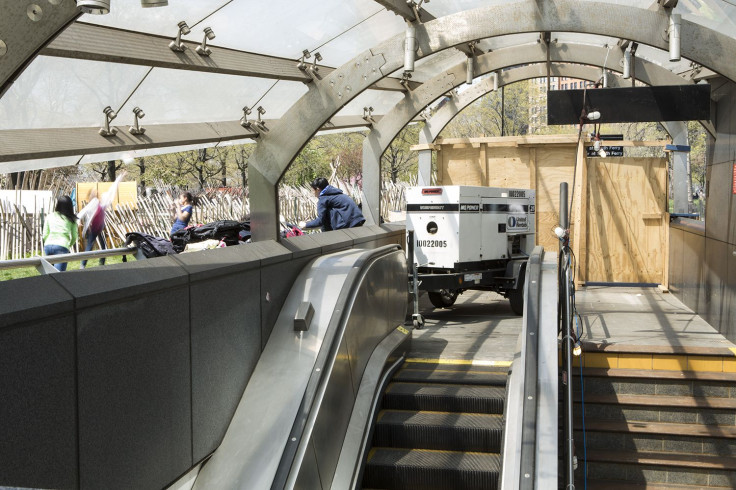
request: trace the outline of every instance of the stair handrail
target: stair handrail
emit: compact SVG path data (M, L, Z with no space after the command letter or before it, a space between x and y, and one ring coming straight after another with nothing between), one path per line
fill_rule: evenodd
M560 184L560 222L559 229L555 231L560 240L559 248L558 267L559 274L558 278L560 295L559 300L559 313L560 329L562 340L562 352L563 370L562 375L564 402L564 431L565 437L564 452L565 490L574 490L574 475L575 463L573 422L572 354L575 342L572 319L572 300L574 292L572 264L572 252L569 245L568 183L564 182Z
M502 450L503 458L499 488L504 490L517 489L534 489L536 485L538 447L537 424L539 401L539 385L541 286L542 266L544 251L543 246L536 246L528 259L524 286L525 290L524 311L521 333L518 340L516 354L509 373L507 395L504 409L505 423Z

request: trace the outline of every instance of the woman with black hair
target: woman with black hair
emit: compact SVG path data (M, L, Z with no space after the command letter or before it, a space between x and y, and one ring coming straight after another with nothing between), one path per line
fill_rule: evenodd
M48 215L44 223L43 237L44 245L44 253L46 256L70 253L71 247L78 241L77 218L74 212L73 205L70 197L65 195L58 198L55 207L55 212ZM56 263L54 266L58 271L65 271L67 267L67 263Z
M170 232L170 236L177 231L187 227L191 218L194 202L195 200L191 193L185 191L180 194L178 199L170 205L175 214L175 220Z

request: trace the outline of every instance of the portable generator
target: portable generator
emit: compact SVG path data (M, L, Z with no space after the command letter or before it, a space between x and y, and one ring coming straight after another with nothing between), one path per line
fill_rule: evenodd
M470 289L494 290L509 298L514 312L521 315L523 308L523 280L527 258L535 246L535 190L469 186L440 186L436 187L409 187L406 192L407 207L406 224L409 240L407 250L410 269L417 278L414 286L429 292L429 297L435 307L451 307L460 292Z

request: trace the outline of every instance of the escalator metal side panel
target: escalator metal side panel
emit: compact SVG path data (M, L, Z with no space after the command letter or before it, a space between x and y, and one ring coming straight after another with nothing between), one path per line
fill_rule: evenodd
M313 376L320 381L314 396L306 395L302 410L309 415L301 423L298 417L291 435L299 439L298 448L293 457L286 451L271 489L307 488L311 490L321 487L304 486L299 478L303 471L300 467L309 462L302 457L308 443L314 447L318 469L323 488L328 488L336 469L351 417L358 388L366 366L377 346L403 323L407 305L406 266L403 252L396 247L391 252L373 259L362 269L360 278L356 280L354 290L344 305L342 315L333 315L334 333L329 356L317 358L322 370L322 377ZM292 464L286 479L281 472L287 470L286 462Z
M335 472L330 488L334 490L356 489L360 483L362 474L362 465L371 440L372 428L377 411L377 407L386 385L395 371L402 363L410 347L411 336L409 330L399 326L381 342L373 352L367 364L359 387Z
M348 286L348 280L355 275L354 267L366 250L348 250L316 258L299 275L286 300L269 339L243 395L221 444L199 473L194 489L232 488L270 489L282 454L290 442L289 435L311 376L327 330L338 303L338 292ZM314 313L310 328L305 332L294 331L294 317L299 306L306 301L312 302Z
M540 316L539 335L537 409L536 469L535 488L540 489L556 488L558 481L558 347L557 331L558 285L557 259L556 254L547 254L542 264L540 293Z

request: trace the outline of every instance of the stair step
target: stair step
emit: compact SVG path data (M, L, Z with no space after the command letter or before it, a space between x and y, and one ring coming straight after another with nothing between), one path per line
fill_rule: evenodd
M488 365L480 363L474 365L472 362L458 361L447 361L439 362L428 360L422 360L410 359L405 362L403 367L409 369L436 370L448 370L462 372L493 372L507 374L509 369L508 365Z
M411 366L400 369L394 374L393 381L436 383L455 383L469 385L482 385L505 386L507 381L508 376L505 372L476 370L467 370L445 369L445 366L440 366L436 369L422 369Z
M453 412L488 413L503 413L505 397L505 387L489 386L442 384L427 384L395 382L389 384L384 396L383 407L387 409L422 410Z
M720 381L736 383L736 373L724 372L677 371L663 370L640 370L628 369L606 368L583 368L583 377L602 377L633 378L672 380Z
M627 422L595 419L586 419L585 424L586 431L618 432L629 433L641 433L665 435L694 436L716 438L726 438L731 439L736 438L736 427L732 426L688 424L674 423ZM574 423L574 429L582 429L582 421L578 418Z
M500 464L500 455L490 453L465 452L383 448L373 448L369 453L364 473L363 486L367 488L378 488L388 490L452 490L496 488L499 480Z
M723 487L734 488L736 484L736 472L729 470L722 470L707 468L698 468L669 465L643 464L633 464L614 460L594 461L589 459L587 464L583 464L583 468L587 468L588 484L598 481L607 482L619 482L619 488L628 489L630 485L659 485L670 488L677 484L695 486L699 488ZM583 474L579 465L578 470L578 480L582 479ZM687 458L687 454L680 456Z
M585 445L589 450L618 450L652 452L683 453L713 455L736 455L736 438L728 438L693 436L640 433L633 433L602 431L597 431L586 426ZM583 450L583 435L582 430L575 430L575 441L580 455Z
M709 486L705 487L701 485L693 485L669 483L634 483L629 481L619 480L593 480L589 479L587 482L587 488L591 490L620 490L624 488L627 490L701 490L705 488L714 490L723 489L729 489L734 487L726 486ZM580 481L576 483L576 488L584 488L584 482Z
M697 469L733 471L736 470L736 457L712 456L697 454L684 454L653 452L637 452L615 451L587 450L587 461L594 461L610 463L634 464L664 466Z
M384 447L428 449L459 451L500 452L503 427L502 416L494 414L478 414L422 411L382 410L378 415L374 432L374 446Z
M732 426L736 426L736 411L719 409L661 406L612 405L589 403L586 397L584 412L586 419L613 420L632 422L670 423ZM574 413L581 414L581 404L577 403ZM660 397L652 396L653 400Z
M689 408L703 408L729 410L736 410L736 398L707 397L689 396L676 396L658 395L654 397L650 395L606 394L586 394L584 398L586 404L607 404L670 407ZM581 402L581 397L580 393L575 393L574 398L576 402Z

